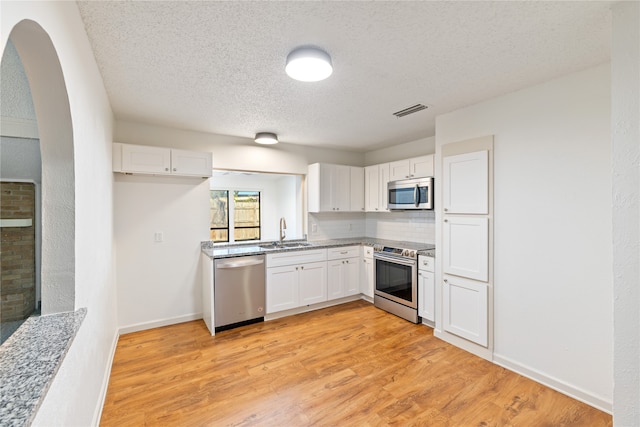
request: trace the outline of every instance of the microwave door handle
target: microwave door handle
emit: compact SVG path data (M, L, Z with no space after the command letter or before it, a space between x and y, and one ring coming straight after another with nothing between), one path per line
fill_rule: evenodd
M416 184L414 190L414 201L415 207L418 207L420 202L419 198L420 198L419 184Z

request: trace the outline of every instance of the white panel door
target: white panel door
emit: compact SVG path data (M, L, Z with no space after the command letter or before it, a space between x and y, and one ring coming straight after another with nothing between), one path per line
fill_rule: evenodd
M374 212L379 211L380 200L379 179L379 170L378 165L365 167L365 210L368 212Z
M327 278L328 300L331 300L343 297L344 296L343 277L343 273L344 263L342 259L335 260L331 260L327 262Z
M410 175L412 178L421 177L427 177L434 176L434 155L429 155L412 158L410 160L410 166L411 168Z
M489 176L488 151L484 150L476 152L444 157L443 161L442 192L443 211L446 213L489 214Z
M299 292L299 306L308 305L317 303L327 301L327 267L326 262L318 262L301 265L298 270Z
M364 168L360 167L350 167L350 211L361 212L365 210L365 179Z
M390 180L390 168L389 163L379 164L379 188L380 192L379 203L379 211L388 211L388 183Z
M418 270L418 315L427 320L434 322L435 320L435 278L434 273L423 270Z
M359 262L360 258L350 258L345 260L344 259L343 274L344 286L344 290L345 296L355 295L360 293L360 266Z
M394 181L399 180L406 179L411 177L411 166L409 158L404 160L396 161L389 163L389 181Z
M122 168L124 172L160 174L170 174L171 160L171 150L167 148L122 144Z
M350 211L350 187L351 189L350 181L351 171L349 166L337 165L333 165L333 173L331 177L331 185L332 207L334 211Z
M298 271L295 266L286 266L282 267L266 268L266 292L267 314L298 307L299 296L298 275Z
M488 290L486 284L457 277L445 276L443 282L443 326L444 330L483 346L487 348L488 340Z
M446 273L482 281L488 281L489 237L488 226L489 222L488 218L480 217L448 216L443 220L443 272Z
M211 153L203 152L198 152L175 149L171 149L171 170L173 174L180 175L204 177L212 177L212 157Z

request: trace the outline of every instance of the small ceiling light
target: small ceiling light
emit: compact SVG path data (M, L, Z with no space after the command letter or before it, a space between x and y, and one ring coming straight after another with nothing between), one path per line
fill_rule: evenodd
M331 75L333 70L330 56L325 52L316 48L302 47L294 50L287 56L285 71L293 79L306 82L313 82L323 80L327 78Z
M276 144L279 142L276 134L274 133L262 132L255 134L255 142L261 144Z

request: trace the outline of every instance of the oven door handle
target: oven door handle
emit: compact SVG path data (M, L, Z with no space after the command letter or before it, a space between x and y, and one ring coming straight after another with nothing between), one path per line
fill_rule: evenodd
M386 256L381 254L374 254L374 259L378 259L398 264L400 264L408 266L415 266L417 261L413 260L405 259L397 257Z

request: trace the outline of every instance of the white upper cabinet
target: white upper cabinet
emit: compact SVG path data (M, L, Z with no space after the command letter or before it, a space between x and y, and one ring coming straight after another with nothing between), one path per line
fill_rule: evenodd
M390 164L387 163L365 167L365 210L368 212L383 212L388 211L387 205L388 198L387 185L390 180Z
M183 176L208 177L212 176L212 154L208 152L200 152L159 147L113 143L113 171L122 173L164 175Z
M365 210L368 212L374 212L379 210L380 203L379 174L379 169L378 165L365 167Z
M443 272L449 274L460 276L485 282L488 281L489 251L489 219L484 217L449 216L443 220Z
M365 175L364 168L360 167L352 167L350 169L350 210L355 212L358 211L363 212L365 209Z
M114 150L118 146L121 150L121 168L122 172L161 174L171 174L171 150L168 148L122 144L114 144Z
M443 209L445 213L478 214L489 214L489 175L488 150L480 151L445 157L443 159L442 196Z
M171 149L171 168L172 174L176 174L186 176L191 176L210 177L212 174L212 158L211 153L206 153L191 151L176 149Z
M321 212L350 211L351 207L351 167L349 166L316 163L309 165L307 178L308 192L308 211L314 213Z
M444 276L443 285L443 327L445 331L452 333L487 348L488 342L488 289L486 284L457 277Z
M426 155L389 163L390 174L389 181L394 181L404 179L433 176L434 174L434 155Z

